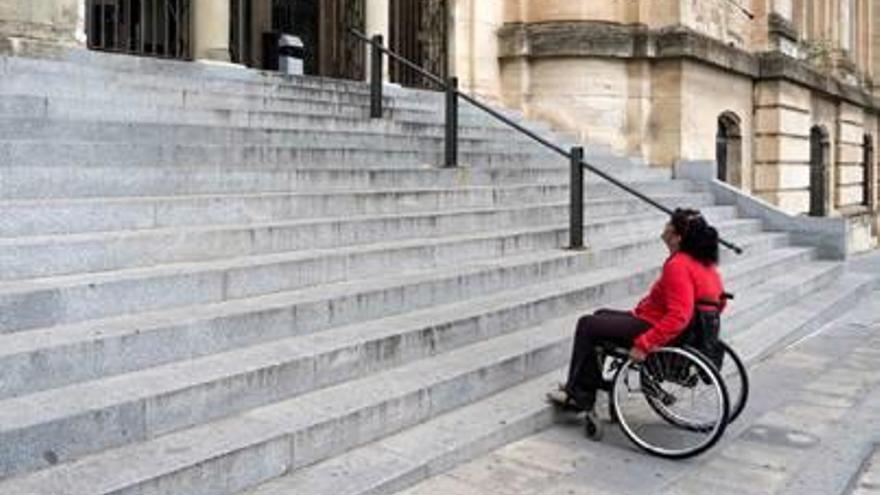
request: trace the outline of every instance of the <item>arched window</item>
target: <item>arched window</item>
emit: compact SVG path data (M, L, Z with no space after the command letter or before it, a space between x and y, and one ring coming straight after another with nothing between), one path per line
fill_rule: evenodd
M737 115L732 112L725 112L719 116L717 123L716 146L717 179L735 185L740 185L742 152L742 137L740 125L740 120Z
M825 216L827 212L826 207L827 183L827 172L829 156L829 139L827 130L821 126L815 126L811 128L810 137L810 207L809 214L812 216Z

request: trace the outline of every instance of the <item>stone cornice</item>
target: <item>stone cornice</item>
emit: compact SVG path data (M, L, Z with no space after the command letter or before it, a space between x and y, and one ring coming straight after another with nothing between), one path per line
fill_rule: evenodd
M579 56L617 58L646 58L655 59L678 58L696 58L716 66L756 78L760 72L757 58L748 52L734 48L714 39L682 27L673 27L653 30L641 25L624 25L612 23L589 21L566 21L525 24L508 24L499 29L500 49L500 58L525 57L535 58Z
M880 101L876 100L870 93L860 88L845 84L836 78L820 73L809 65L801 61L792 58L778 52L769 52L760 54L760 73L759 80L785 80L799 84L829 96L836 97L857 105L867 107L880 112Z
M839 98L880 113L880 102L863 89L845 84L835 78L820 73L806 63L777 52L754 54L681 26L658 29L650 29L643 25L628 25L591 21L561 21L525 24L521 23L506 24L498 32L501 58L521 58L588 57L655 60L686 59L696 61L760 81L779 79L803 85L829 96Z

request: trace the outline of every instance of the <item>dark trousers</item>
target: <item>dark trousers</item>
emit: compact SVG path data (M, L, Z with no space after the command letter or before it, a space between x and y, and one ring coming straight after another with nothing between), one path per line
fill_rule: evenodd
M587 410L592 409L596 399L596 391L602 386L602 371L597 350L599 343L608 343L627 348L631 347L635 338L650 328L648 323L635 317L630 312L602 309L590 315L580 318L576 328L568 379L565 389L569 396L581 407Z

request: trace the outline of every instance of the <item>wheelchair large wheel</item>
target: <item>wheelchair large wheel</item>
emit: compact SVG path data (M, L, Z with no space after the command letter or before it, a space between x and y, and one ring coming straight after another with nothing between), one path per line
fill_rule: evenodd
M723 357L719 371L728 393L730 404L730 408L728 422L731 423L737 419L744 409L748 399L749 391L749 379L747 369L740 358L729 345L722 341L719 342L723 350Z
M644 361L639 363L628 360L617 370L610 396L614 414L625 435L640 448L652 454L668 458L687 458L703 452L714 445L723 434L728 423L729 407L727 391L717 369L698 354L686 348L660 348L650 353Z

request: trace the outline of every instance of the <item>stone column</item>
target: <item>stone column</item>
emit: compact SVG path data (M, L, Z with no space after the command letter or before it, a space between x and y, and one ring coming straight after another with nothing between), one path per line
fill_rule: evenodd
M813 108L810 90L792 83L783 81L762 81L756 85L754 118L756 135L754 145L752 194L773 204L792 215L809 212L811 203L811 161L810 138L811 127L815 124L827 124L812 115ZM826 163L829 173L832 166L829 159ZM830 190L826 184L826 199Z
M226 62L230 62L230 49L229 45L230 33L229 27L231 14L230 9L230 2L226 0L193 0L193 55L195 59L206 59Z
M377 34L382 35L385 46L389 46L390 40L389 0L366 0L366 23L365 34L370 37ZM383 59L383 80L387 82L390 78L388 58ZM371 67L370 60L370 50L369 47L366 51L367 60L366 65L367 80L369 80Z
M75 46L84 44L84 0L0 0L0 40L5 45L13 40L45 42L64 45Z

